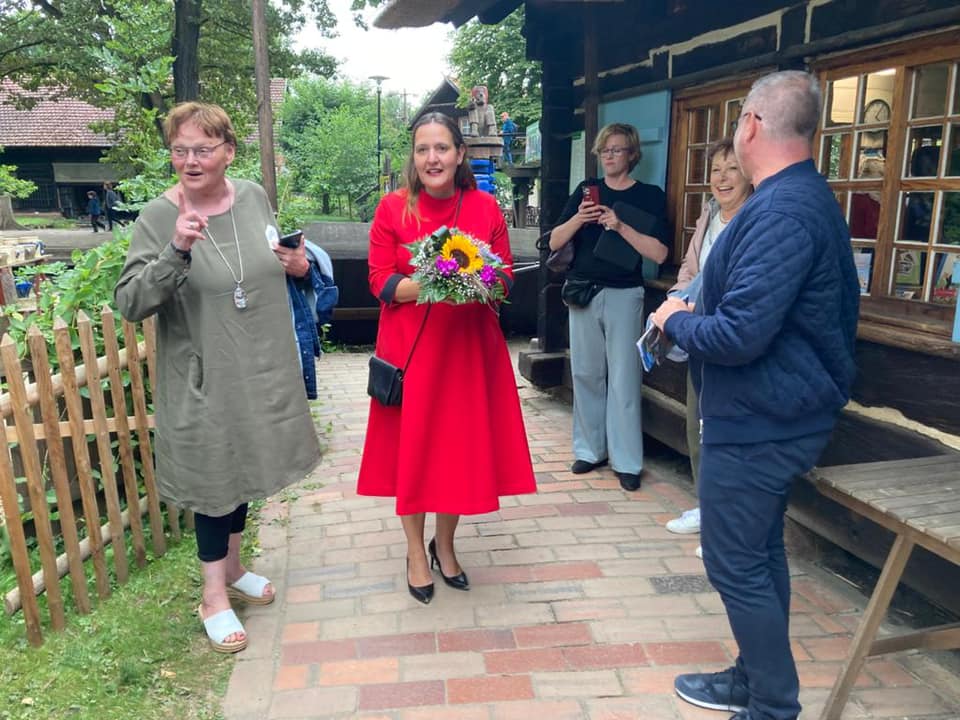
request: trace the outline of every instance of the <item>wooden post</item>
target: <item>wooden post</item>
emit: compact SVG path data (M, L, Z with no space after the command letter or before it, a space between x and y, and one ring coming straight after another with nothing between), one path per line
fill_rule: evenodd
M79 612L83 614L89 613L91 608L86 579L80 554L77 527L69 481L67 475L65 453L59 425L59 407L53 389L46 340L39 328L35 324L28 329L27 336L31 359L36 379L44 430L50 474L54 487L59 515L60 533L63 538L75 603ZM85 437L74 438L74 442L84 442Z
M33 418L24 383L21 364L16 344L9 335L4 335L0 345L0 353L11 399L14 420L21 441L19 447L25 473L45 583L52 625L55 630L63 630L65 626L64 607L57 568L55 545L50 521L43 475L33 427Z
M127 503L131 510L129 520L135 561L140 568L146 566L146 554L142 520L139 512L134 512L132 508L138 507L139 499L139 490L132 452L132 440L126 410L126 398L120 368L119 348L113 312L106 305L101 313L102 338L108 363L111 403L113 407L118 449Z
M584 16L584 32L583 39L584 57L583 61L584 73L584 171L587 178L597 175L597 160L591 151L599 129L599 112L598 43L596 10L587 2L583 6Z
M110 534L114 552L114 565L118 582L123 583L127 581L129 572L123 525L115 474L113 470L113 457L110 434L106 421L105 403L101 383L101 372L98 363L91 321L84 311L79 311L77 317L77 324L82 354L86 371L86 380L94 423L96 440L100 465L101 479L105 495Z
M270 76L267 40L267 31L264 0L252 0L254 57L256 88L258 108L259 143L261 161L261 170L264 187L275 213L278 209L277 198L276 166L274 152L273 119L270 92Z
M98 595L102 600L110 595L109 579L106 568L104 545L100 529L100 515L84 426L84 416L74 362L74 352L68 327L61 317L54 320L55 343L60 364L60 373L71 432L74 459L86 525L87 538L91 551Z
M5 444L0 451L0 500L3 506L10 546L10 550L21 597L28 642L34 646L39 646L43 643L39 614L39 608L33 585L25 534L20 518L18 497L13 467L9 452L9 446ZM6 421L0 416L0 427L6 432Z

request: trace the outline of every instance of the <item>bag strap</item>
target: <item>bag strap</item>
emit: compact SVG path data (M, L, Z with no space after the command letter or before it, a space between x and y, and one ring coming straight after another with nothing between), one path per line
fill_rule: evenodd
M416 337L412 346L406 362L403 368L403 373L405 374L411 360L417 344L421 336L431 309L433 303L429 303ZM455 213L451 227L455 227L458 220L463 199L464 193L462 189L460 191Z

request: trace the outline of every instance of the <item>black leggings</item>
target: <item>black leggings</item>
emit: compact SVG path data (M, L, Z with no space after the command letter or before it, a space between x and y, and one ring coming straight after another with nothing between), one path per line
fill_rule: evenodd
M229 538L231 534L243 532L248 510L248 504L244 503L227 515L214 517L195 512L195 528L198 551L198 558L203 562L212 562L224 559L227 555Z

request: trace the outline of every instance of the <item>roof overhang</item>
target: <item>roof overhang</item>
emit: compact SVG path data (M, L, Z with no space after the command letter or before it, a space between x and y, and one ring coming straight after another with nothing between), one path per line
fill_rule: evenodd
M456 26L462 25L475 16L484 24L494 24L499 22L522 4L523 0L391 0L373 22L374 26L385 29L397 29L405 27L423 27L438 23L451 23Z

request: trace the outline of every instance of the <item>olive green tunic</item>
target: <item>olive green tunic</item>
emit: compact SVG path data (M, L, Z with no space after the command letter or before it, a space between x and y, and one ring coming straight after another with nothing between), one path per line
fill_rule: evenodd
M153 392L156 417L155 452L159 492L164 501L211 516L227 515L244 502L270 495L310 473L320 459L319 444L308 406L296 347L284 273L267 240L277 232L266 193L254 183L232 179L235 189L234 205L248 304L242 311L234 306L235 281L209 238L194 244L189 264L174 252L171 244L178 208L163 195L146 205L136 222L126 263L114 293L121 314L132 322L157 314L157 386ZM230 211L209 218L209 230L235 273L239 276L239 264Z

